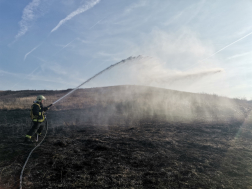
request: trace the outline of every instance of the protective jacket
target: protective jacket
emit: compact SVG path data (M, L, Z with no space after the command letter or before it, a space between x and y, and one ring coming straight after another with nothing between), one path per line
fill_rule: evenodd
M43 122L45 119L44 112L48 110L48 108L46 107L44 108L42 103L40 102L35 101L33 105L31 106L31 110L30 114L32 121L37 122Z

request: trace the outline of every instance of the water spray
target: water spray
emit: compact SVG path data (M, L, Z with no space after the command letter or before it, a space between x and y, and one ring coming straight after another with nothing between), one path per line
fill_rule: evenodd
M72 93L82 86L90 81L103 73L108 70L109 70L114 67L120 64L126 63L126 62L130 60L139 59L144 58L140 55L136 57L130 57L119 62L112 65L108 67L96 74L95 75L84 82L80 84L80 85L73 89L69 92L54 102L50 105L47 107L49 107L57 103Z

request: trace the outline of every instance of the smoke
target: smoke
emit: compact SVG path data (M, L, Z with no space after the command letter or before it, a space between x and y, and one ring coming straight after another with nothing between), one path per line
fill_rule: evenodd
M79 89L63 100L55 106L61 108L64 106L70 110L61 112L62 119L58 119L70 123L74 123L77 119L79 123L97 124L102 126L113 125L122 125L133 126L137 124L142 120L147 121L157 120L161 121L190 123L195 121L214 122L225 123L233 120L240 121L244 119L244 114L238 104L234 100L227 98L214 95L190 93L158 88L141 86L123 86L106 87L87 89Z
M55 106L64 109L64 107L69 109L68 116L62 115L64 122L74 122L75 119L79 122L103 125L112 125L117 124L132 125L141 120L160 120L181 122L206 121L212 121L225 122L234 119L241 120L245 117L239 106L234 100L224 97L220 97L216 95L200 94L185 92L183 89L186 84L192 86L200 81L199 88L207 84L203 78L209 78L210 80L225 71L220 68L216 68L201 70L178 71L166 68L164 63L152 57L147 57L140 56L136 57L130 57L112 65L103 70L84 82L74 89L70 90L66 95L54 102ZM118 83L122 86L114 86L85 89L79 89L87 83L92 83L93 88L98 86L95 84L105 85L104 81L109 78L115 81L114 85ZM181 91L170 90L169 86L179 85ZM162 84L166 85L168 89L160 88Z

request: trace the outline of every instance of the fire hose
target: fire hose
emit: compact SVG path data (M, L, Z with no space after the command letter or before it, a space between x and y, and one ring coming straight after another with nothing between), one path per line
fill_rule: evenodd
M42 140L37 144L35 148L33 148L29 154L23 167L21 172L20 179L20 189L22 189L22 179L24 170L29 159L34 150L39 147L46 137L48 129L48 123L46 118L45 120L46 132Z
M95 75L84 82L80 84L80 85L73 89L69 92L51 104L47 107L50 107L60 101L64 98L66 97L75 91L82 86L90 81L96 77L100 75L106 71L120 64L127 62L129 60L140 59L144 58L141 56L137 56L139 57L130 57L127 59L123 60L108 67L96 74ZM29 159L34 150L39 147L46 137L46 136L48 129L47 119L45 120L46 126L46 131L45 135L41 141L40 141L36 147L32 149L27 158L21 172L20 179L20 189L22 189L22 179L24 170Z

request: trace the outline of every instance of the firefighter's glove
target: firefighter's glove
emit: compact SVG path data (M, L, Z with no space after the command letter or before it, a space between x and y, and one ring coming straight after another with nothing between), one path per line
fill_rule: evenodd
M50 105L44 108L44 112L45 111L49 110L52 105L53 107L53 104L50 104Z

